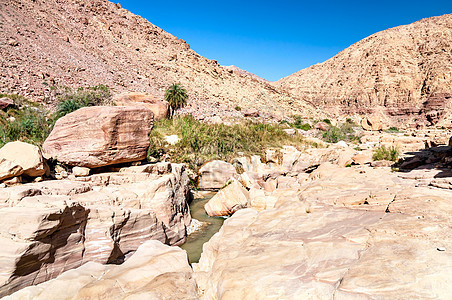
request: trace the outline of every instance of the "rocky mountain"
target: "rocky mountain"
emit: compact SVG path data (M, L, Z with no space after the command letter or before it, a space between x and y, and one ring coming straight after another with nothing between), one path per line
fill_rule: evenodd
M139 92L147 92L158 98L162 98L165 90L172 83L179 82L187 88L191 101L192 110L197 112L205 110L207 114L223 110L232 110L237 105L243 108L251 108L273 112L312 113L316 110L311 105L295 99L284 92L279 91L265 81L248 76L243 76L233 70L220 66L217 61L206 59L191 49L189 44L157 27L145 19L124 9L118 4L103 0L5 0L0 2L0 92L14 92L39 100L48 99L51 85L61 85L75 87L102 84L108 85L116 92L134 91Z
M379 113L393 119L406 117L424 122L435 123L445 114L452 101L452 14L424 19L411 24L392 28L372 35L356 43L325 62L309 67L278 81L275 86L339 115Z
M231 66L224 66L225 69L231 70L235 73L244 76L248 76L260 81L267 83L269 82L269 81L258 76L252 73L242 69L234 65L229 65Z

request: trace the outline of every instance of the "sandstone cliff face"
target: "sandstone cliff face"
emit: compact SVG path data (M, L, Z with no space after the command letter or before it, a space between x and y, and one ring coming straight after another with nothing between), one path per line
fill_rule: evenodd
M372 35L356 43L325 62L302 70L278 81L275 85L297 96L340 114L347 114L356 112L362 114L382 112L390 116L405 115L419 115L428 122L427 114L434 118L444 112L452 100L452 14L420 20L412 24L393 28Z
M103 0L82 1L78 0L61 1L55 0L8 0L0 2L0 79L0 92L15 92L37 99L42 99L49 94L49 86L53 84L67 85L72 87L105 84L111 87L117 92L133 91L138 92L147 92L162 100L164 91L171 83L179 82L187 88L194 112L215 104L215 109L232 109L237 105L246 108L252 107L262 110L283 112L287 110L304 112L316 109L305 103L293 101L289 95L278 91L268 83L238 74L219 65L216 61L206 59L190 49L190 45L155 26L146 20L123 9L119 5Z

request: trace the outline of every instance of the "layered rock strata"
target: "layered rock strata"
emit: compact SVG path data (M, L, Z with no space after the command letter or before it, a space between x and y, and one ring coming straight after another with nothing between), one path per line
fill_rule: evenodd
M89 261L101 263L120 263L128 257L144 242L151 239L172 245L182 244L185 240L187 227L191 221L188 205L188 177L183 166L169 163L124 168L115 173L102 173L84 177L77 177L77 181L64 180L33 183L0 189L0 243L3 247L0 251L0 296L4 296L29 285L34 285L56 277L63 272L80 266Z
M84 107L61 118L56 122L52 131L43 144L43 154L46 159L53 159L69 165L92 168L121 163L145 160L149 146L149 137L153 124L153 113L150 109L143 107L130 107L94 106L92 107Z
M104 265L94 262L90 262L78 268L66 272L54 279L36 286L26 288L4 299L20 299L114 299L198 299L196 284L193 278L191 269L188 263L186 252L177 247L169 247L158 241L147 241L137 249L136 253L121 265Z
M437 124L442 117L448 120L439 125L451 126L450 112L452 96L452 51L451 47L452 35L452 13L441 16L424 19L408 25L400 26L376 33L352 45L325 62L317 64L277 81L276 86L338 115L352 115L356 113L364 115L373 114L386 117L388 122L404 124L408 121L431 125Z

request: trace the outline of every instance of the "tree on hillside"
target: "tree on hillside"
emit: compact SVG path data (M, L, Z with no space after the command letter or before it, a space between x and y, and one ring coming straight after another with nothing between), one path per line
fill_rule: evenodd
M168 114L169 118L172 118L176 110L185 106L188 98L187 91L179 84L181 83L176 83L174 84L173 84L166 90L164 98L169 104L169 109Z

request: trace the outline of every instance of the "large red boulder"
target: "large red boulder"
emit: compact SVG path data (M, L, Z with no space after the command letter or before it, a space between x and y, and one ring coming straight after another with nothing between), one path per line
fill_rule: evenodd
M122 107L96 106L82 108L63 117L57 121L51 133L43 145L43 154L46 159L53 159L69 165L93 168L108 165L142 160L146 158L149 142L149 137L153 124L153 111L144 107Z

